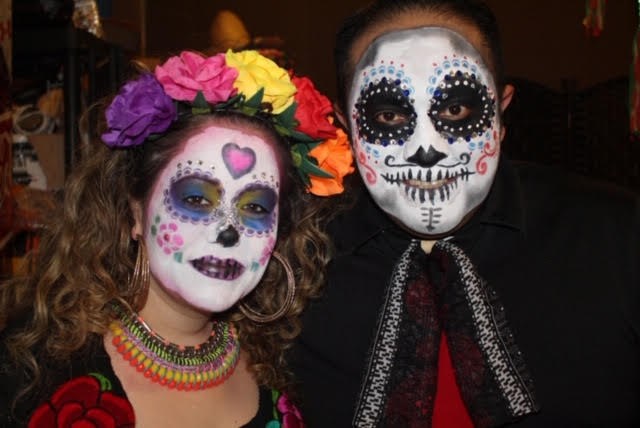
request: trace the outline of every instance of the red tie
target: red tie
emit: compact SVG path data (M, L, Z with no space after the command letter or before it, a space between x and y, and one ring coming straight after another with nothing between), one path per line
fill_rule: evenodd
M473 428L473 424L462 400L458 386L456 382L450 355L444 331L441 336L438 363L437 387L432 422L432 428Z

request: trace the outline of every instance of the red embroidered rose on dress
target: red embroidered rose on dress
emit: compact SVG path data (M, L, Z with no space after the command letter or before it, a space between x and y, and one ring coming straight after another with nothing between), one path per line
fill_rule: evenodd
M83 428L87 427L108 428L133 428L135 423L133 408L127 400L108 391L110 385L105 378L99 379L93 376L84 376L73 379L62 385L53 395L50 400L42 404L33 414L29 422L28 428Z

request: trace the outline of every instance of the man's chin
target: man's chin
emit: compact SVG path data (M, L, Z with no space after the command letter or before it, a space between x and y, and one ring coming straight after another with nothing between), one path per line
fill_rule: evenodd
M429 241L442 239L452 235L467 223L476 211L477 208L466 214L459 222L450 222L453 224L447 225L441 225L433 228L433 231L424 231L425 226L423 224L421 229L417 230L401 220L401 219L387 212L387 214L393 222L410 235L417 239Z
M451 235L458 227L453 227L449 229L445 228L436 228L432 231L417 230L414 228L409 226L396 217L390 216L391 220L402 229L409 234L418 239L425 240L437 240Z

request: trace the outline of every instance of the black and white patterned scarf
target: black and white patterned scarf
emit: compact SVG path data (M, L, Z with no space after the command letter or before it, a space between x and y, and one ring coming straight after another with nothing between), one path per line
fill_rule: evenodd
M392 275L372 351L369 365L362 388L353 423L357 427L430 427L437 385L439 345L442 332L446 335L457 384L469 415L476 427L499 426L535 411L539 408L534 397L532 381L506 321L503 308L497 295L479 275L471 261L458 246L446 241L438 241L429 255L420 249L420 241L414 240L400 258Z

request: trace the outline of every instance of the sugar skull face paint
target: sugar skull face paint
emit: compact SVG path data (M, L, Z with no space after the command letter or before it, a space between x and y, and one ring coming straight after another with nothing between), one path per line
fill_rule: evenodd
M275 243L278 223L279 167L274 151L262 137L253 133L216 126L211 126L188 140L182 152L169 163L155 184L146 212L145 242L148 249L151 273L159 286L193 306L208 311L217 312L226 310L253 289L262 277Z
M426 27L388 33L376 39L363 55L356 68L349 98L350 120L358 168L371 195L380 207L410 230L422 235L433 235L449 232L461 223L465 217L483 201L489 192L498 164L501 129L496 98L496 87L491 74L480 53L458 33L440 27Z

